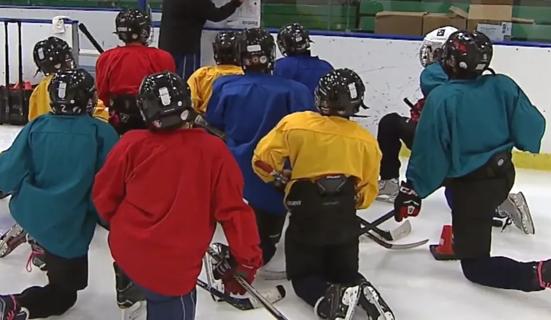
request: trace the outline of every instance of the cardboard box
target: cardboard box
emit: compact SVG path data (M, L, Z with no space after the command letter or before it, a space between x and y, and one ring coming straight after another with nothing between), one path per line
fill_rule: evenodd
M500 25L479 23L477 26L477 31L484 33L492 42L510 40L512 33L512 22L502 22Z
M426 14L423 18L423 36L434 30L438 28L448 26L452 26L460 30L466 29L468 13L456 7L451 7L450 12L446 14L440 13L430 13Z
M424 12L409 12L387 11L383 11L376 14L375 23L375 33L378 34L401 35L407 35L418 36L422 35L423 29L423 16L427 14Z
M514 0L471 0L470 3L473 4L494 5L513 5Z
M478 23L486 24L501 25L502 22L512 22L512 6L504 5L470 5L469 10L468 17L467 30L472 31L476 30Z

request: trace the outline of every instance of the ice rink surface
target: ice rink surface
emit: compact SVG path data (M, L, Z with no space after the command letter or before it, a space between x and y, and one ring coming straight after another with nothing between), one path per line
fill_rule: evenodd
M439 262L433 259L428 250L428 245L415 249L402 251L387 250L369 241L364 241L360 246L360 271L376 286L393 310L398 320L469 320L476 319L517 320L538 320L551 319L551 292L525 293L487 288L470 283L463 276L458 262ZM502 232L494 227L492 255L505 255L523 261L529 261L551 258L551 220L548 206L551 196L551 173L519 169L513 191L523 190L535 221L536 231L535 236L527 236L513 226ZM107 232L98 228L90 249L89 259L90 263L89 287L80 293L77 304L63 316L49 319L92 320L105 320L120 319L120 313L115 302L112 261L107 244ZM29 273L24 269L31 248L25 243L6 258L0 259L0 294L16 293L31 285L40 285L46 282L45 274L35 268ZM445 202L442 189L424 201L420 217L412 219L413 229L411 235L397 242L408 242L429 238L431 243L438 243L443 224L451 223L450 212ZM203 290L198 289L197 319L252 320L273 319L265 310L239 311L223 303L215 303ZM296 297L288 281L265 281L260 279L254 284L260 288L283 283L287 290L287 297L276 305L290 320L317 319L311 308ZM391 204L377 202L368 209L360 212L361 216L371 221L390 210ZM0 126L0 149L7 149L20 128L16 127ZM0 200L0 231L9 228L13 222L7 208L8 199ZM279 249L274 261L268 266L275 271L284 267L283 251ZM358 309L354 319L367 319L362 310ZM388 222L382 226L389 228L395 226L395 222ZM224 238L219 230L216 235L217 240Z

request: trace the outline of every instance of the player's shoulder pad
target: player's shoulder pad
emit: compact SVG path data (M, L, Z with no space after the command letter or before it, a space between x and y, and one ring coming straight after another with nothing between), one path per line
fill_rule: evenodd
M307 126L307 123L311 120L320 116L320 114L316 112L310 111L299 111L301 112L296 112L289 114L282 118L277 127L281 130L285 131L286 130L296 129Z

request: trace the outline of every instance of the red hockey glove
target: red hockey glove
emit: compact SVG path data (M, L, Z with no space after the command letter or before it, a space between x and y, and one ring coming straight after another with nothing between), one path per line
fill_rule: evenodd
M256 268L250 266L244 265L234 265L233 259L225 259L218 264L213 271L214 275L216 279L222 279L226 293L238 294L242 295L246 293L246 290L239 284L235 278L235 276L239 276L249 283L252 283L254 280L256 272Z
M402 181L399 192L395 200L394 204L395 220L399 222L411 216L416 216L419 214L421 207L421 198L417 194L409 182Z
M423 109L425 101L425 99L419 99L415 105L411 106L410 113L410 118L412 122L418 122L421 115L421 113Z

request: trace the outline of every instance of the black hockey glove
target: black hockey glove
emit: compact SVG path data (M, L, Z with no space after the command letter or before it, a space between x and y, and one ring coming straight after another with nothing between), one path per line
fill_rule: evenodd
M399 192L395 200L394 204L395 220L399 222L411 216L416 216L419 214L421 207L421 198L418 196L410 182L406 182L402 181L400 187Z

